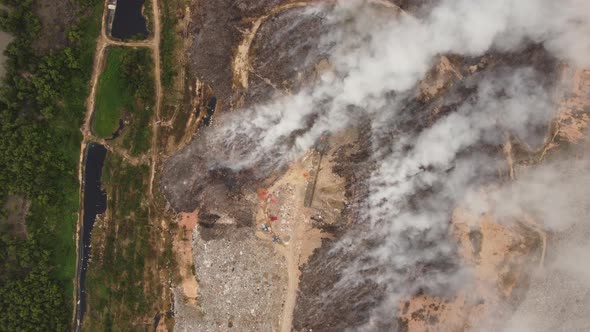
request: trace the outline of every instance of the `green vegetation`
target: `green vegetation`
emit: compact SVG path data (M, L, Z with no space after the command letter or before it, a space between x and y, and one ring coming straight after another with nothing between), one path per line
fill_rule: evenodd
M171 88L174 79L177 73L174 67L174 52L177 40L176 41L175 27L178 22L178 20L174 14L174 9L181 8L182 0L171 0L162 3L161 34L160 48L161 60L161 68L162 72L161 74L162 86L167 89Z
M93 253L93 264L89 267L87 283L88 304L89 308L84 325L91 330L102 331L106 330L125 331L136 330L138 325L142 324L141 317L152 317L157 309L159 302L159 296L162 292L158 274L158 254L155 243L161 234L150 225L148 203L146 195L149 181L149 166L131 166L115 154L108 154L103 171L103 184L107 187L109 208L107 219L103 226L95 228L93 235L93 248L103 248Z
M9 235L3 235L0 239L0 283L0 307L2 311L0 318L0 331L22 331L45 330L66 331L68 313L64 309L64 299L58 286L52 281L48 272L50 268L49 259L49 253L45 250L39 250L40 245L34 240L35 236L31 236L28 241L20 241L11 239Z
M145 0L143 7L143 14L146 20L146 25L148 32L148 36L139 36L144 39L148 38L153 35L153 24L154 26L153 17L153 13L152 0Z
M99 80L97 89L96 108L93 121L93 132L100 137L110 137L117 128L121 115L121 111L125 108L133 104L133 99L127 90L123 75L120 70L123 56L126 49L117 47L109 50L105 69L101 75Z
M32 330L55 331L67 329L72 307L73 284L76 256L74 238L78 206L78 191L77 170L81 135L79 129L82 123L85 110L84 105L91 73L96 39L99 33L102 4L101 0L73 0L78 9L76 15L81 20L67 32L68 46L41 54L33 49L32 44L41 28L39 20L34 13L35 0L2 0L0 2L11 9L0 11L0 28L11 33L16 38L7 48L6 72L0 91L0 179L0 203L10 194L24 195L32 203L27 221L28 237L24 239L3 239L0 243L0 330Z
M93 121L93 131L100 137L110 137L116 130L122 117L131 118L131 127L126 129L123 140L123 145L135 155L145 152L149 149L151 133L148 125L152 114L151 107L154 101L153 64L150 51L142 48L138 49L123 47L113 47L108 50L106 67L99 80L97 90L96 109Z

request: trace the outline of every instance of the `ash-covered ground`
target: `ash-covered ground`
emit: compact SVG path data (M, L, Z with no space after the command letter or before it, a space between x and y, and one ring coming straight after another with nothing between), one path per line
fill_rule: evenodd
M571 19L582 19L576 10L557 8L542 0L473 5L450 1L393 2L375 1L327 4L262 1L255 3L195 2L191 73L196 79L208 83L221 104L211 125L199 128L191 143L166 160L160 187L174 211L198 212L199 226L193 234L195 269L199 287L196 308L177 302L180 326L184 330L297 331L384 331L488 327L494 317L504 322L525 297L531 274L545 249L546 230L551 232L555 216L539 206L551 206L539 196L502 198L500 193L521 185L521 181L555 149L558 85L565 62L575 62L582 47L566 46L579 32ZM524 20L528 6L539 9L540 16ZM321 230L321 242L304 240L315 230ZM326 187L326 178L342 180L343 186ZM548 183L537 176L538 191L549 190ZM277 199L271 191L290 193L290 199ZM275 233L259 231L263 225L277 225ZM582 120L587 109L579 107L574 112ZM473 217L457 218L459 207ZM550 25L540 18L553 11ZM293 211L283 218L275 211ZM325 157L321 145L330 141ZM303 204L312 192L312 204ZM481 22L494 22L482 29ZM336 142L332 137L350 137ZM342 195L332 195L336 187ZM565 203L554 208L567 209Z
M201 0L192 2L193 14L190 37L195 39L192 45L189 68L199 79L211 85L219 101L228 106L232 100L232 63L236 45L240 41L242 34L240 30L248 26L247 20L264 14L280 3L286 1L274 0L235 1L230 0L212 1Z

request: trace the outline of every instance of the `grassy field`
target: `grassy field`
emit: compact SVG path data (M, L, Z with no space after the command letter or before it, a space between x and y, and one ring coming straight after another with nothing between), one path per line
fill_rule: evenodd
M161 303L162 283L159 277L158 253L160 234L150 223L147 195L150 169L146 166L131 166L114 154L108 153L103 172L103 183L107 189L108 201L107 222L98 222L94 229L92 238L93 260L89 268L87 281L88 309L84 325L86 330L95 331L130 331L148 327L152 318L158 310Z
M124 48L116 47L114 48L109 48L104 72L100 76L97 89L96 102L96 108L93 121L93 130L96 135L103 138L110 137L116 130L123 111L133 106L133 95L129 95L129 90L122 69L123 56L130 51Z
M124 145L134 156L146 152L149 148L151 133L149 124L153 111L154 94L153 75L153 65L150 50L141 48L137 49L125 47L111 47L108 51L105 70L101 75L98 83L96 101L96 108L93 121L93 130L96 135L102 138L108 138L115 132L119 125L119 120L123 117L130 120L130 125L125 129L122 140Z

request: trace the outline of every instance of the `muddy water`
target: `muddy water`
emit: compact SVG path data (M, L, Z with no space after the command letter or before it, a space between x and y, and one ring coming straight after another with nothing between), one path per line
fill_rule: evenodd
M80 330L81 323L86 310L86 299L85 286L86 274L90 257L91 250L90 246L91 240L91 232L97 215L104 213L106 210L106 193L101 187L101 182L102 170L107 151L105 147L96 143L90 143L87 148L84 162L85 168L83 183L83 223L80 232L79 248L78 281L77 308L76 314L77 324L77 330Z
M147 37L148 32L147 29L146 20L142 13L142 8L144 4L145 0L118 0L117 2L115 14L111 32L111 34L114 38L123 39L129 39L140 34L143 38Z

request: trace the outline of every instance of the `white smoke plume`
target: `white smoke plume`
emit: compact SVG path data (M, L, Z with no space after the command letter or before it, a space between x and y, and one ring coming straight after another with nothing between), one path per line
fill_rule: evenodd
M522 215L523 211L534 218L550 235L547 256L544 266L533 272L532 279L526 297L511 317L502 317L506 320L505 332L566 331L587 331L590 327L589 315L590 311L590 266L586 262L586 257L590 251L590 224L587 218L590 208L590 158L578 149L574 149L573 153L530 169L525 172L514 182L505 185L493 192L487 204L472 204L471 208L476 212L490 212L501 218ZM477 331L487 332L498 330L485 325L477 327Z
M483 177L494 174L499 166L499 161L482 153L463 153L482 144L497 145L514 136L537 147L542 141L538 128L549 123L555 109L550 92L540 84L539 75L529 68L491 74L472 84L478 91L453 113L443 117L431 126L418 133L400 133L396 128L404 103L431 68L437 56L448 53L466 56L480 56L491 50L516 51L531 43L540 43L558 59L577 65L590 65L590 2L582 0L442 0L416 17L405 14L397 16L366 2L341 0L330 10L323 11L330 33L323 37L320 47L331 54L329 61L333 68L317 82L293 95L277 98L268 103L228 115L207 137L209 145L224 147L211 164L236 169L256 167L264 171L272 170L296 158L313 145L324 132L334 132L356 124L362 118L371 119L374 154L378 167L371 175L369 196L366 203L367 238L376 239L376 245L348 267L337 287L349 287L366 277L385 287L389 295L381 309L390 315L400 297L421 288L433 288L462 278L462 271L453 271L454 280L445 273L419 273L408 276L408 272L422 264L452 255L453 247L443 241L436 243L447 231L450 211L456 202L464 199ZM523 180L517 186L505 189L507 197L520 196L528 199L503 200L506 214L516 210L520 204L540 207L539 214L547 216L548 226L553 227L554 213L568 207L567 196L554 200L555 205L543 207L535 202L543 202L542 193L555 182L548 181L536 188L536 182ZM345 238L336 250L346 251L358 246L365 239ZM364 328L374 330L381 318L378 310ZM370 269L379 269L380 273L370 276L362 273ZM535 191L533 197L522 193Z
M420 289L437 290L447 288L466 279L464 271L432 270L427 272L421 267L443 261L452 255L453 247L442 240L448 232L451 209L481 184L481 179L496 173L502 162L480 153L459 154L468 148L481 144L499 145L511 135L524 140L530 139L538 126L549 122L554 108L546 92L538 86L536 77L530 69L524 69L485 79L479 82L477 96L415 137L402 137L394 144L393 151L380 161L379 167L371 176L367 211L369 227L364 230L363 238L349 239L339 250L358 250L365 238L379 239L380 245L360 257L348 268L338 286L345 288L363 278L363 271L379 268L382 272L371 277L376 284L387 285L388 298L382 311L391 313L402 296L410 294ZM383 317L375 316L365 329L375 330ZM409 204L408 200L415 200L419 201ZM417 269L417 273L407 273Z
M437 55L449 53L470 56L481 55L492 49L513 50L520 48L528 41L542 43L557 56L572 63L582 65L590 63L587 55L590 51L590 2L571 0L563 2L544 0L506 0L492 1L452 0L442 1L420 20L404 14L393 20L392 15L362 1L338 1L335 8L326 14L326 19L331 28L320 46L329 50L333 72L324 75L318 83L291 96L278 98L267 104L242 111L234 121L227 121L217 132L215 141L224 141L227 147L223 158L231 168L249 167L275 150L274 158L290 160L310 147L326 131L337 131L357 119L359 111L380 114L375 117L395 117L396 110L384 96L393 92L400 94L407 92L427 73ZM285 146L282 141L294 132L307 129L304 134L298 136L293 145ZM311 115L318 116L311 128L307 127ZM244 139L252 144L244 144Z

